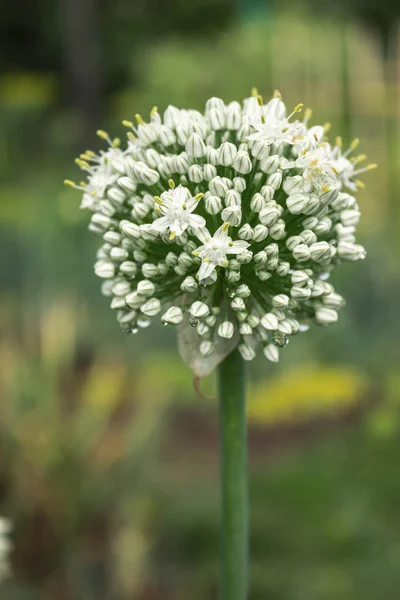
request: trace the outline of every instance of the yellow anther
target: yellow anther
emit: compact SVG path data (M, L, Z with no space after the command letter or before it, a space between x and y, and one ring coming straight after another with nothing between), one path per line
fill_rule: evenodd
M136 114L135 117L136 120L139 125L143 125L144 123L144 121L140 114Z
M85 181L81 181L80 184L81 187L85 188L87 187L87 183Z
M169 238L171 241L175 239L176 235L176 232L171 232Z
M154 200L157 204L162 205L163 205L163 203L162 199L158 196L154 196Z
M341 137L342 136L337 136L335 141L336 145L339 149L341 149L343 145L343 141Z
M232 241L228 243L229 248L230 247L233 247L233 242Z
M132 128L134 126L132 121L127 120L123 120L122 123L123 126L128 128Z
M266 121L264 115L261 115L260 118L262 124L265 124Z
M96 134L98 134L96 135L102 139L107 140L109 139L109 136L107 132L103 130L97 130Z
M168 182L170 188L173 189L175 188L175 181L174 183L173 179L169 179Z
M91 160L91 158L88 154L84 153L79 155L82 160L89 161Z
M227 260L225 260L222 264L222 265L225 269L229 264L229 261ZM233 245L234 244L229 244L229 246Z
M339 172L333 165L332 168L333 172L337 175L339 174Z
M324 132L326 133L330 131L331 127L331 123L327 122L323 125Z
M253 97L257 97L258 95L258 89L255 87L253 87L251 91L251 93Z
M296 105L294 109L294 112L299 112L303 109L304 105L305 104L299 103L301 104Z
M182 208L183 210L187 210L187 204L183 203L185 204L182 204Z
M210 262L210 259L206 257L206 258L203 259L203 262L207 263Z
M158 107L156 106L154 106L151 111L150 113L150 117L154 117L157 113L158 111Z
M162 214L161 210L159 206L156 206L154 209L154 211L158 214Z
M332 189L331 186L330 186L326 184L322 186L323 193L324 192L328 192Z
M363 162L365 159L366 161L367 156L366 154L361 154L359 155L354 159L356 163Z
M356 180L355 183L357 188L360 189L365 189L366 186L365 183L360 180Z
M119 147L121 142L120 138L114 138L112 142L112 148L114 148L114 149Z
M77 158L76 160L75 158L75 162L80 168L84 169L86 169L90 168L90 165L85 161L79 158Z
M85 153L87 155L92 158L94 158L96 156L95 152L94 152L90 150L86 150Z
M203 193L199 193L195 195L194 198L195 200L199 201L203 198L205 194Z
M64 185L65 185L72 188L76 188L76 183L74 181L70 180L66 180L68 179L64 180Z
M273 95L274 98L281 98L281 92L280 94L279 90L275 89Z
M305 149L301 152L301 155L304 156L307 154L308 150L307 148Z
M197 257L199 256L199 252L197 250L193 250L192 253L193 256Z
M263 97L261 95L257 95L257 101L259 105L259 106L263 106L264 102L263 101Z
M282 134L283 133L287 132L289 128L288 127L284 127L282 130Z
M304 117L306 121L310 120L312 117L313 113L312 109L308 108L307 108L304 113Z
M360 142L361 141L357 138L355 138L352 142L350 146L353 151L359 144Z
M127 133L127 136L130 141L133 142L136 140L136 137L131 131Z
M228 221L224 223L222 227L222 231L227 231L229 229L230 225L230 224Z
M375 163L372 163L370 164L366 167L368 171L369 170L374 170L379 166Z
M311 168L312 167L313 167L317 165L318 164L318 160L316 159L314 160L310 163Z
M90 194L91 197L96 197L96 191L92 191Z

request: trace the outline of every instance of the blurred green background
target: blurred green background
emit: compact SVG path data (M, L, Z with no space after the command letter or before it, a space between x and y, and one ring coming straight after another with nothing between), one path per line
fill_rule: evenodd
M397 600L400 583L400 379L399 368L400 100L400 7L396 0L313 1L219 0L16 0L1 7L0 37L0 513L14 519L12 577L1 586L2 600L200 600L217 598L219 497L218 488L218 429L216 401L198 398L193 390L191 374L178 357L174 335L163 327L133 338L122 335L92 272L97 239L86 231L87 215L79 210L80 196L62 186L63 179L77 177L72 158L87 147L98 148L94 133L100 127L122 135L121 120L170 104L201 109L210 95L229 101L246 97L255 85L266 98L277 87L289 107L300 102L313 108L316 122L331 121L333 136L361 137L361 149L381 168L366 176L367 188L358 195L363 215L359 241L369 250L364 264L344 266L334 275L335 288L348 300L338 325L328 330L316 328L292 341L277 366L260 359L251 364L249 397L251 525L251 600ZM211 376L201 387L212 398L216 388Z

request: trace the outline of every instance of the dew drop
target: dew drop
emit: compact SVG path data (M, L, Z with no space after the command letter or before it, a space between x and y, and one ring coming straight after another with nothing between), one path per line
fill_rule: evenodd
M197 326L199 323L198 319L194 318L190 318L189 322L192 327L197 327Z
M274 345L280 348L282 348L286 346L287 345L289 341L287 337L282 333L278 331L274 331L273 334L273 341Z

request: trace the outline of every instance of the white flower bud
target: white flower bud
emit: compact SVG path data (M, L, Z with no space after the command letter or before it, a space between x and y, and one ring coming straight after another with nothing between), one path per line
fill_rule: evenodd
M189 180L194 183L198 183L202 182L203 178L203 171L201 166L196 164L197 165L191 165L189 168L188 172Z
M225 204L227 207L232 206L240 206L241 204L241 196L239 192L234 189L229 189L226 193L225 200Z
M268 345L264 347L263 352L265 356L269 361L278 363L279 359L279 351L277 347L273 344L268 344Z
M272 305L277 308L287 308L289 302L289 298L287 295L283 294L278 294L272 298Z
M331 324L337 321L338 317L337 313L334 309L323 307L316 309L315 316L316 322L322 325L326 325Z
M298 193L290 196L287 198L286 203L288 210L293 214L300 214L308 204L309 200L309 196L305 194Z
M322 218L321 218L313 229L314 229L315 234L319 235L323 235L327 233L331 230L332 226L332 222L330 218L328 217L324 217Z
M206 211L210 214L215 215L219 213L222 209L222 203L221 199L217 196L213 195L210 195L205 198L205 202L204 203Z
M239 206L229 206L222 210L221 216L224 222L229 222L232 226L236 226L240 224L242 218L242 214L241 207Z
M163 322L175 325L177 325L182 322L183 318L183 314L181 308L180 308L176 306L172 306L162 315L161 320Z
M114 285L112 289L112 292L115 296L124 297L131 291L131 287L129 283L125 280L121 281L117 281Z
M144 184L150 186L151 186L158 182L160 178L160 176L158 172L154 170L149 168L146 168L141 171L140 176L140 181Z
M180 145L185 146L188 139L190 135L189 130L187 125L185 125L179 124L176 128L176 133L177 139Z
M198 287L198 285L195 279L191 276L187 276L182 283L180 287L181 287L182 291L190 293L192 293L196 291Z
M218 149L210 147L207 150L206 156L208 161L211 165L216 167L218 164L219 153Z
M265 329L270 330L272 331L277 329L278 324L278 320L276 316L272 312L265 314L262 318L260 323Z
M220 197L224 197L228 189L228 188L226 184L222 179L221 177L217 176L209 182L209 189L211 193L212 194Z
M308 202L304 207L302 212L306 215L310 215L313 214L319 210L320 206L320 202L318 197L314 196L310 196Z
M202 138L197 133L193 133L188 139L185 146L185 150L190 157L199 158L205 156L206 152L206 146Z
M304 181L302 175L297 175L299 176L287 177L283 182L283 189L288 196L293 195L302 192L303 188L303 183Z
M208 163L203 166L204 179L209 182L217 176L217 170L215 166L212 164Z
M239 297L235 297L231 302L231 306L234 311L241 311L245 310L245 304L242 298Z
M190 314L194 317L199 318L207 317L210 313L209 307L204 303L200 301L195 301L191 306L189 310Z
M292 284L296 286L303 286L307 284L309 280L309 275L304 271L300 270L296 270L292 272L291 280Z
M149 316L154 316L158 314L160 312L161 308L161 304L159 299L157 298L151 298L145 302L140 308L141 312L146 315Z
M286 241L286 245L289 250L293 251L295 247L302 243L302 238L301 240L300 236L290 236Z
M245 178L239 177L235 177L233 180L233 186L236 191L240 193L242 193L245 191L246 187L246 182Z
M147 215L149 211L148 207L143 203L141 202L136 202L133 207L131 213L131 214L133 218L139 221L143 220Z
M203 336L209 335L208 334L211 328L204 322L200 322L197 326L197 331L198 335Z
M260 242L266 239L268 235L269 231L267 227L265 225L259 224L254 228L253 235L253 240L256 242Z
M261 223L261 224L269 226L276 222L280 216L280 212L278 208L276 207L272 207L266 206L260 211L259 216Z
M114 187L110 189L109 189L107 193L107 197L113 202L119 205L123 204L125 200L126 196L125 192L118 188Z
M100 228L105 230L109 228L111 225L111 219L108 217L104 215L98 213L94 213L91 219L91 222L96 226Z
M137 320L137 323L138 327L142 328L146 328L150 326L151 324L151 319L141 316L139 316Z
M261 171L269 175L275 173L278 169L280 160L278 155L273 155L265 158L261 161L260 168Z
M270 148L268 144L263 141L255 141L252 146L251 149L251 153L253 157L260 161L269 155L270 151Z
M318 280L316 281L315 281L311 289L311 297L313 298L321 296L326 293L325 287L323 281Z
M234 158L233 167L238 173L243 174L249 174L252 170L252 162L248 152L244 151L239 151Z
M296 245L292 252L293 253L293 257L300 262L301 262L309 260L310 256L310 251L309 247L305 244L303 243L299 243L301 244Z
M250 207L252 211L258 213L265 208L266 202L262 195L259 193L255 193L250 203Z
M318 225L319 221L318 217L312 216L310 217L308 217L302 221L302 224L305 229L315 230L315 227Z
M247 320L249 324L253 329L257 327L260 323L260 320L258 316L254 314L250 314L252 315L249 315Z
M115 273L115 266L112 262L108 262L101 260L95 263L95 274L99 277L107 279L112 278L114 277Z
M276 271L279 276L283 277L287 275L288 275L289 271L290 271L291 267L290 263L286 261L279 261L278 267L277 267Z
M330 258L331 256L331 247L326 241L322 241L311 244L310 249L310 253L311 259L317 262L321 262Z
M240 128L242 121L240 109L235 107L229 107L226 113L226 127L227 129L232 131L236 131Z
M268 177L267 181L267 185L271 187L275 190L276 190L280 187L282 182L283 176L281 171L277 171Z
M143 280L139 282L137 286L137 290L138 294L145 296L151 296L154 294L155 290L155 286L151 281L147 280Z
M221 130L225 128L226 124L225 112L216 108L212 108L209 113L209 119L211 127L216 131L217 131Z
M225 142L220 145L219 151L219 164L223 166L231 166L237 153L237 148L233 143Z
M240 334L245 336L252 335L252 328L249 324L249 323L244 322L246 323L242 323L239 328L239 332Z
M338 294L334 292L330 292L332 293L322 296L322 302L324 306L331 308L338 309L344 306L345 303L343 298Z
M255 357L255 352L253 348L248 344L239 344L238 349L243 359L244 360L249 361L254 359Z
M176 136L172 129L168 127L164 126L163 126L159 128L159 136L161 144L167 147L172 145L176 143Z
M360 217L360 213L358 210L348 209L347 210L343 210L340 214L340 219L344 227L355 226L359 223Z
M278 240L282 239L285 235L286 234L285 229L285 222L281 219L280 218L277 222L270 226L269 230L269 234L272 239Z
M132 292L125 297L125 301L126 305L132 308L136 309L140 308L145 301L144 297L140 295L135 291L136 292Z
M132 278L137 274L137 264L131 261L124 261L120 266L119 270L126 276Z
M112 310L115 310L126 309L126 299L122 297L114 297L111 302L110 306ZM112 290L111 292L110 296L112 294Z
M149 263L144 263L142 266L142 272L145 278L149 278L156 277L159 273L157 265Z
M299 236L305 244L309 245L309 246L317 242L317 236L313 231L309 229L304 229L299 235Z
M247 223L241 227L238 232L238 235L240 239L248 241L253 239L253 230L251 226Z
M120 247L113 247L110 252L110 257L113 259L117 261L121 261L121 262L127 259L128 257L128 252L124 249Z
M214 346L212 342L210 341L203 341L200 345L200 352L203 357L205 357L209 356L212 352Z
M274 188L268 185L266 185L261 188L260 193L266 202L272 201L274 196L275 192Z
M218 330L218 335L223 338L228 339L232 338L234 333L234 324L228 321L224 321L219 325Z
M206 103L205 111L206 115L208 115L212 109L217 109L223 111L221 112L225 112L226 108L225 104L223 100L217 97L213 97L209 99L208 99Z
M137 316L137 312L135 311L131 311L127 312L123 311L124 312L118 313L117 318L119 322L121 325L128 324L134 321L136 321L135 320Z
M291 292L291 297L296 299L303 300L308 300L311 296L311 289L306 287L293 286L291 289L290 294Z
M112 231L108 231L104 234L103 239L107 242L108 242L113 245L117 245L121 243L121 236L118 232Z
M339 241L337 249L339 257L344 260L352 261L361 260L366 257L366 252L364 247L360 245L354 244L350 242L344 241Z
M277 330L285 335L291 335L292 331L292 328L289 321L286 319L282 319L284 320L279 321Z

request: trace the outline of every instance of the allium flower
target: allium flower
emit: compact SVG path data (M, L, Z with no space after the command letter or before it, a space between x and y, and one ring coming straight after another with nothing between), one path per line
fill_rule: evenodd
M11 543L8 536L11 530L11 523L7 518L0 517L0 583L7 577L10 571L9 560L9 555L11 548Z
M331 146L326 137L328 126L307 126L312 113L307 109L303 121L296 118L303 108L299 104L289 116L279 94L266 103L256 92L241 105L237 102L226 104L216 97L207 101L205 113L168 107L162 117L154 107L148 123L136 114L137 125L124 121L129 130L126 149L102 130L97 133L110 147L99 155L87 150L76 162L87 175L87 182L77 185L69 180L65 183L83 191L82 207L93 212L89 229L104 238L95 265L95 273L105 280L101 290L108 297L123 329L130 334L148 326L158 314L165 325L177 325L186 360L193 366L204 358L202 372L210 371L236 345L245 360L253 360L257 344L261 345L265 357L275 363L291 336L308 329L310 322L325 325L335 322L344 302L328 281L334 268L342 262L364 259L366 253L354 236L361 212L353 193L363 186L356 176L376 166L358 167L365 156L350 158L358 143L356 139L344 153L340 137Z

